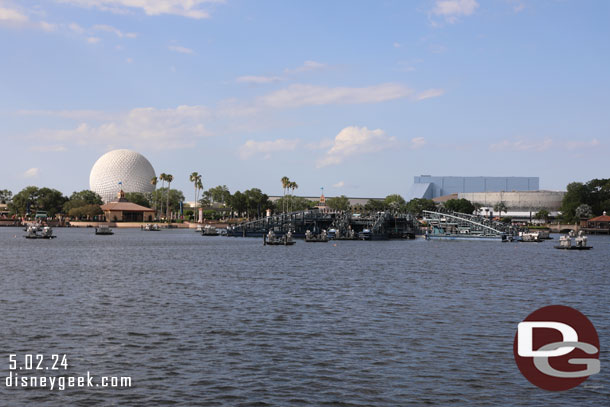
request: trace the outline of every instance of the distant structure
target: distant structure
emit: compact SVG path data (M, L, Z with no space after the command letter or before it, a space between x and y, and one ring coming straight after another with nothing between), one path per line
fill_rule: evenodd
M120 190L117 195L117 199L111 202L106 203L100 207L105 214L106 221L113 222L121 221L126 222L136 222L153 221L155 213L153 209L149 208L130 202L125 198L124 191Z
M151 179L156 176L154 169L148 160L142 155L136 152L124 149L110 151L103 155L96 161L91 170L90 175L90 190L100 195L104 203L112 201L119 191L149 193L154 192L155 186L151 184Z
M440 176L422 175L414 177L414 182L406 197L407 201L416 198L433 199L450 195L464 193L487 192L531 191L539 191L539 177L498 177L476 176L472 177L450 176Z

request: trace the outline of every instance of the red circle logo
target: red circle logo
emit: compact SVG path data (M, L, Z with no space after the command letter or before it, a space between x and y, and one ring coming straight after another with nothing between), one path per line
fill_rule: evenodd
M590 375L598 373L600 369L599 356L600 347L598 335L591 321L579 311L570 307L559 305L551 305L539 309L528 315L523 322L519 323L513 346L515 361L522 374L533 384L543 389L553 391L563 391L577 386L586 380Z

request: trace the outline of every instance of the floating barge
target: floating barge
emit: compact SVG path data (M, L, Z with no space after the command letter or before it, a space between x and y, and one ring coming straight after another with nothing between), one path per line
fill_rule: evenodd
M411 214L405 213L378 212L371 215L364 215L347 212L328 213L313 209L276 215L238 224L227 229L228 236L241 237L261 237L272 231L279 237L291 230L293 238L305 238L307 230L314 234L321 234L323 230L329 230L334 229L334 235L341 239L355 239L363 230L368 230L367 234L371 240L404 239L412 239L419 232L418 223Z
M424 220L429 226L425 234L426 240L464 240L491 241L510 242L514 241L517 231L508 225L480 216L448 211L428 211L424 210Z

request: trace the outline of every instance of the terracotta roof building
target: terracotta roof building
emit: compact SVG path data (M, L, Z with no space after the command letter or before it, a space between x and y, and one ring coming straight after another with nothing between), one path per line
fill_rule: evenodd
M155 214L155 210L127 201L124 196L124 192L121 190L118 195L118 201L109 202L101 206L102 211L103 211L107 221L116 222L114 221L137 222L153 221Z
M587 226L588 228L597 229L610 229L610 216L607 215L605 211L604 210L603 215L593 218L589 219L587 222Z

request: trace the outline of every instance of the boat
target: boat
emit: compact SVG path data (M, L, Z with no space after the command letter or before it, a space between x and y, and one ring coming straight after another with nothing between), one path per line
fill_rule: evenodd
M565 250L589 250L593 248L587 245L587 238L582 231L579 231L579 235L574 240L575 245L572 245L572 235L565 235L560 237L560 244L553 247L556 249Z
M161 229L159 225L157 224L145 224L147 225L143 226L141 230L146 231L160 231Z
M112 230L108 225L99 225L99 226L95 228L95 235L113 235L114 233Z
M328 242L329 240L326 230L322 230L322 232L318 234L313 234L310 230L306 230L305 237L305 241L308 242Z
M218 229L217 231L216 227L210 225L206 225L206 226L202 228L202 236L218 236L219 234Z
M541 242L543 241L541 237L539 232L519 232L519 236L518 241L521 242Z
M358 238L361 240L371 240L372 236L371 230L369 229L363 229L360 233L359 231Z
M283 245L287 246L296 244L292 237L292 233L293 232L289 231L284 235L280 237L275 235L272 229L265 235L263 235L263 245Z
M52 239L58 236L53 235L53 231L51 227L47 226L40 228L36 226L31 226L27 228L27 233L24 237L28 239Z

